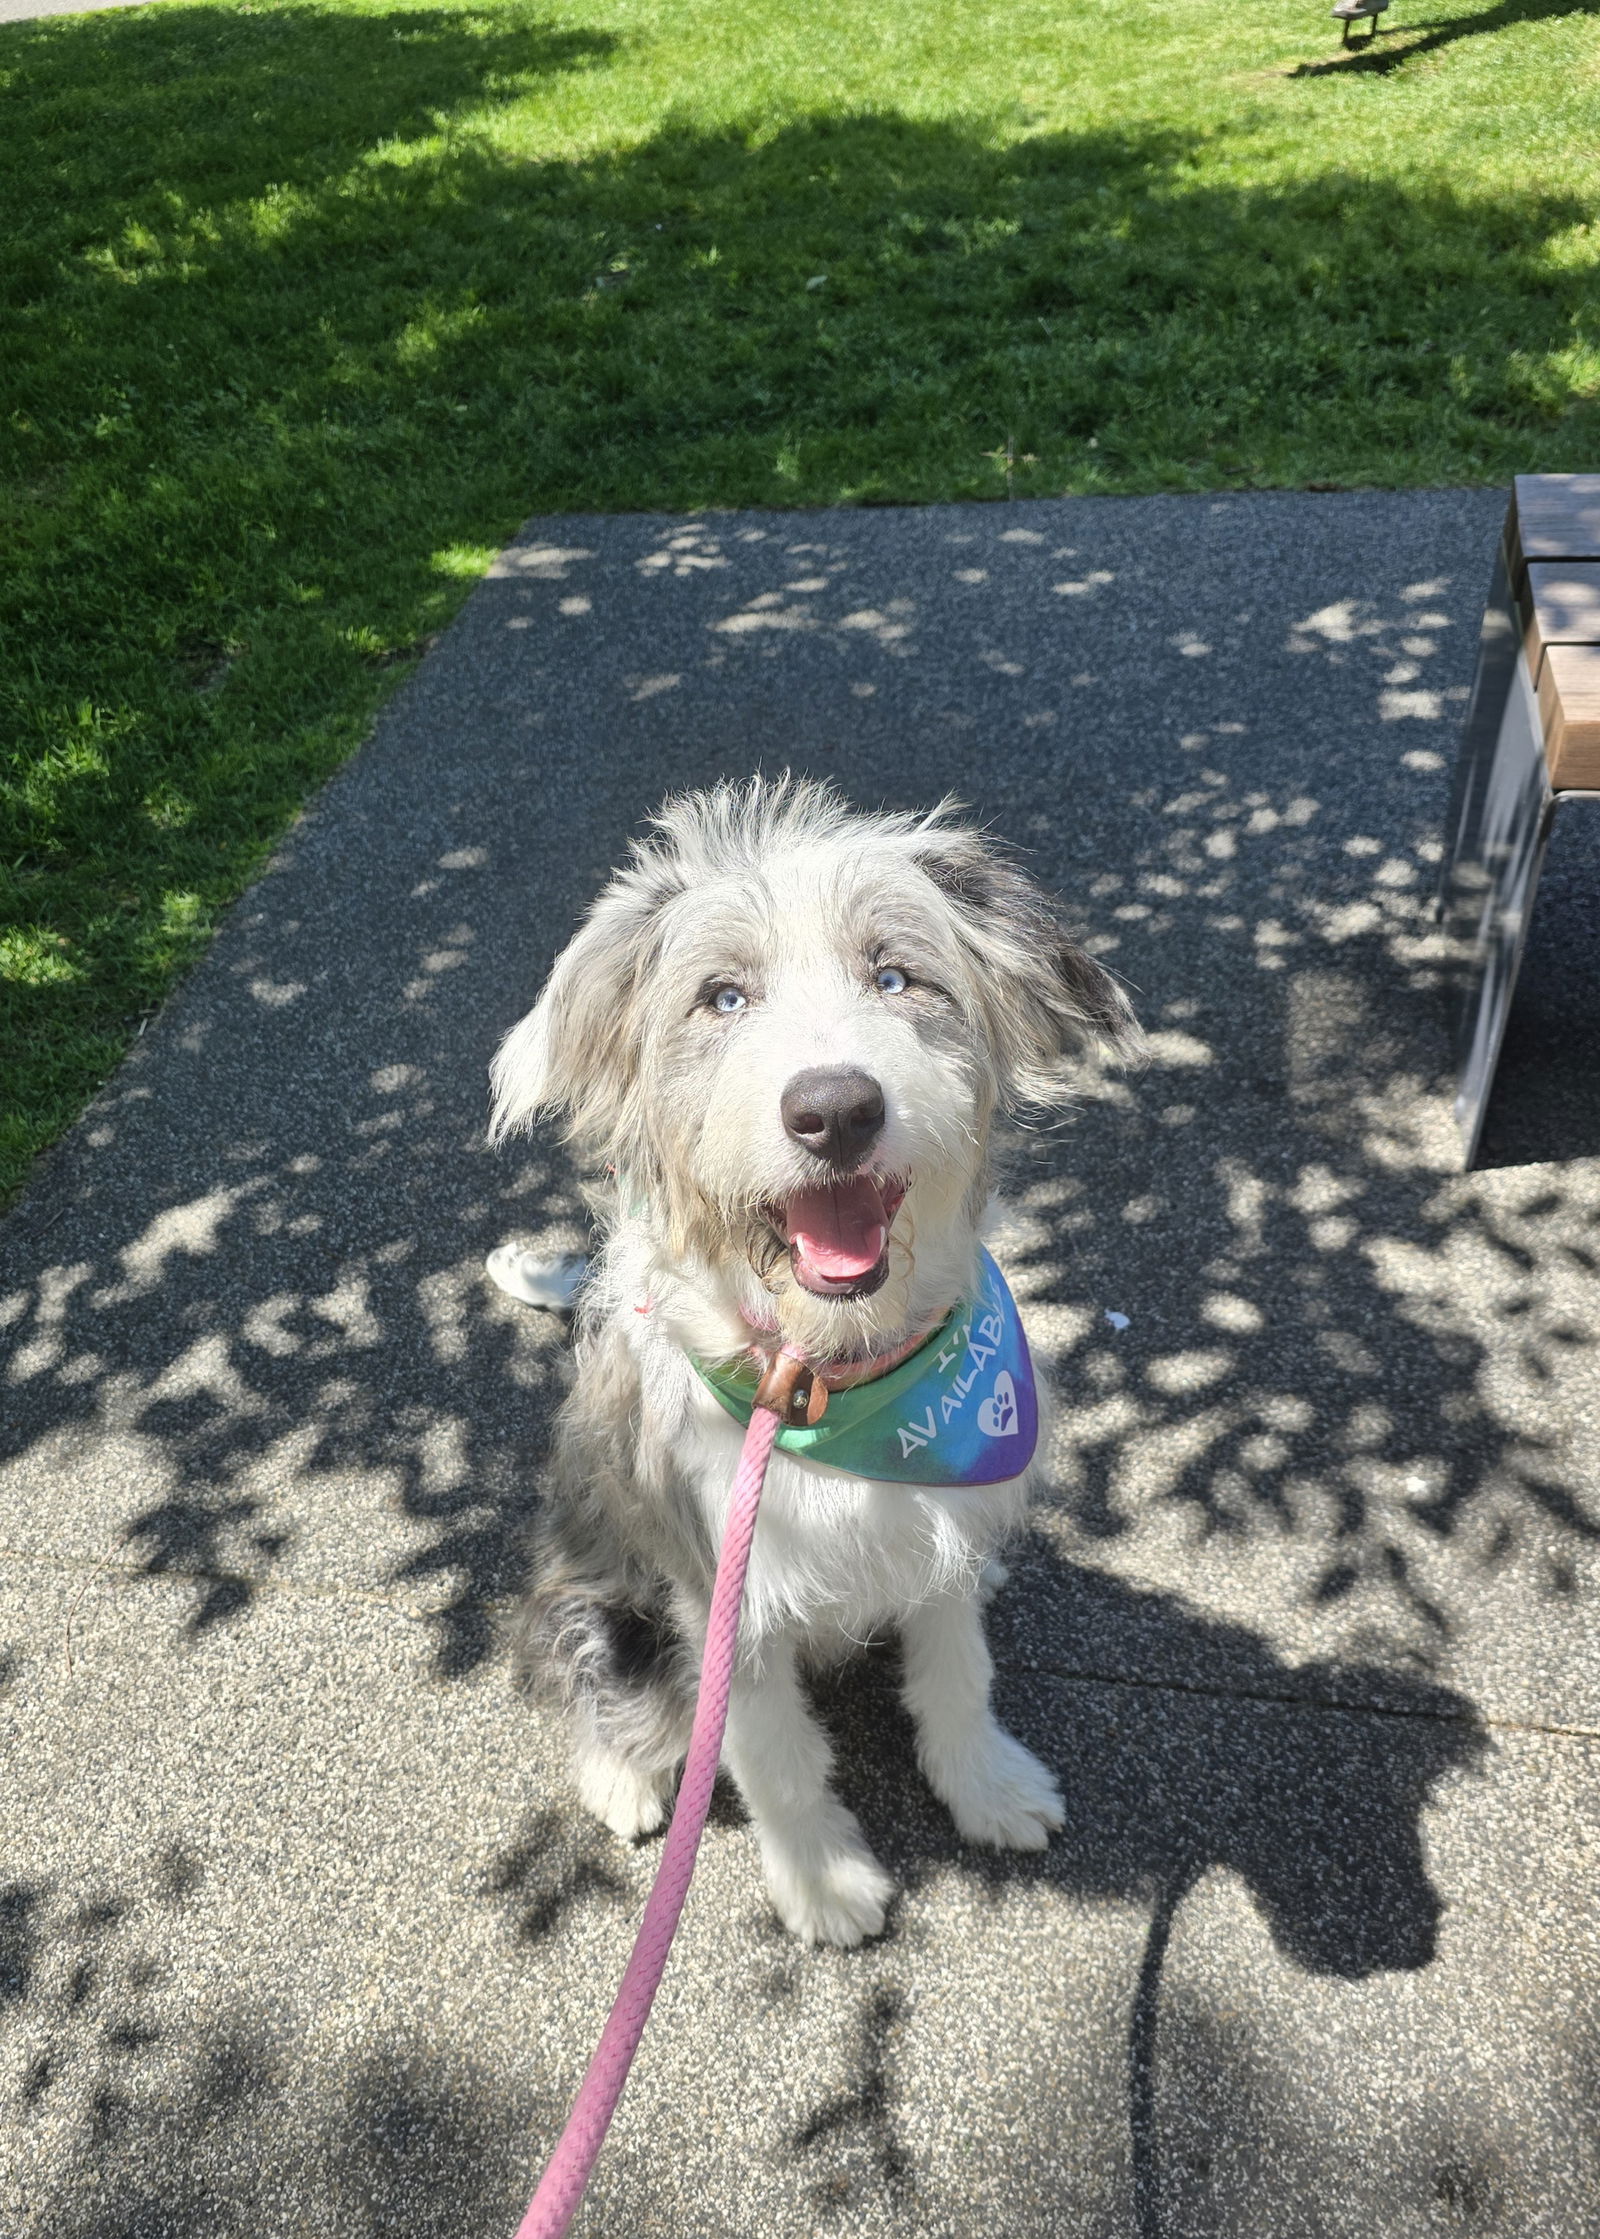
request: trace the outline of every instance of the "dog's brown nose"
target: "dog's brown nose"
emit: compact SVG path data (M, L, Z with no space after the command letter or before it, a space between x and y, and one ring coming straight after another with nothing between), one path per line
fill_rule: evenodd
M779 1106L787 1134L817 1156L839 1167L853 1167L863 1159L881 1132L885 1121L885 1104L880 1084L858 1068L812 1068L795 1075L783 1092Z

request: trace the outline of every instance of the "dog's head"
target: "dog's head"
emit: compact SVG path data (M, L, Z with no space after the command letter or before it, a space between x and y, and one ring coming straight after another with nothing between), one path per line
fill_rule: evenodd
M756 1317L774 1312L787 1337L819 1353L888 1344L950 1304L971 1281L977 1223L987 1192L990 1129L999 1110L1060 1100L1066 1059L1087 1042L1126 1050L1137 1030L1119 985L1067 937L1051 904L990 839L955 821L949 803L925 816L855 813L827 788L780 777L671 800L555 964L538 1005L505 1040L494 1065L496 1135L558 1111L581 1152L616 1169L630 1198L648 1203L665 1252L717 1276Z

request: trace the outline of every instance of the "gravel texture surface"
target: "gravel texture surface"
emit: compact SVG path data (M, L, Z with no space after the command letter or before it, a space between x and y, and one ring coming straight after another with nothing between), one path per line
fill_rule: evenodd
M0 1230L0 1736L0 2227L31 2239L193 2239L220 2232L460 2239L511 2229L608 2003L653 1866L577 1810L549 1724L513 1692L497 1641L565 1362L559 1324L495 1291L481 1262L507 1236L555 1250L583 1239L574 1176L549 1145L493 1156L482 1140L487 1060L640 818L667 788L787 763L901 805L955 791L1018 844L1140 996L1154 1059L1023 1148L998 1246L1064 1397L1050 1493L990 1619L1006 1715L1064 1774L1070 1822L1042 1859L964 1849L914 1774L886 1651L820 1685L848 1793L905 1891L883 1940L852 1954L803 1953L774 1926L736 1806L719 1805L658 2013L579 2229L620 2235L1007 2234L1009 2239L1305 2239L1600 2229L1600 2030L1593 1872L1599 1835L1600 1057L1591 1056L1600 847L1576 816L1562 836L1481 1171L1456 1172L1438 944L1424 907L1502 497L1437 491L532 522L226 926L213 951Z

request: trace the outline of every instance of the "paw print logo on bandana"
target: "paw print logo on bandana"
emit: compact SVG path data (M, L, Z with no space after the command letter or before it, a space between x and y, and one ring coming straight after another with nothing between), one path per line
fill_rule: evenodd
M996 1379L991 1396L983 1402L978 1412L978 1423L981 1431L988 1437L995 1438L1012 1435L1016 1430L1018 1418L1014 1380L1009 1371L1003 1371Z

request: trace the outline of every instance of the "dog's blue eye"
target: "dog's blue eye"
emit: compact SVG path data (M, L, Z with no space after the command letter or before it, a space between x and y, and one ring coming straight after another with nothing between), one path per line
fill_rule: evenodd
M878 971L875 977L875 984L878 990L886 994L898 994L905 991L908 985L907 975L897 967L884 967Z
M717 989L712 999L713 1008L721 1014L730 1015L745 1008L747 999L743 991L733 985L725 985Z

